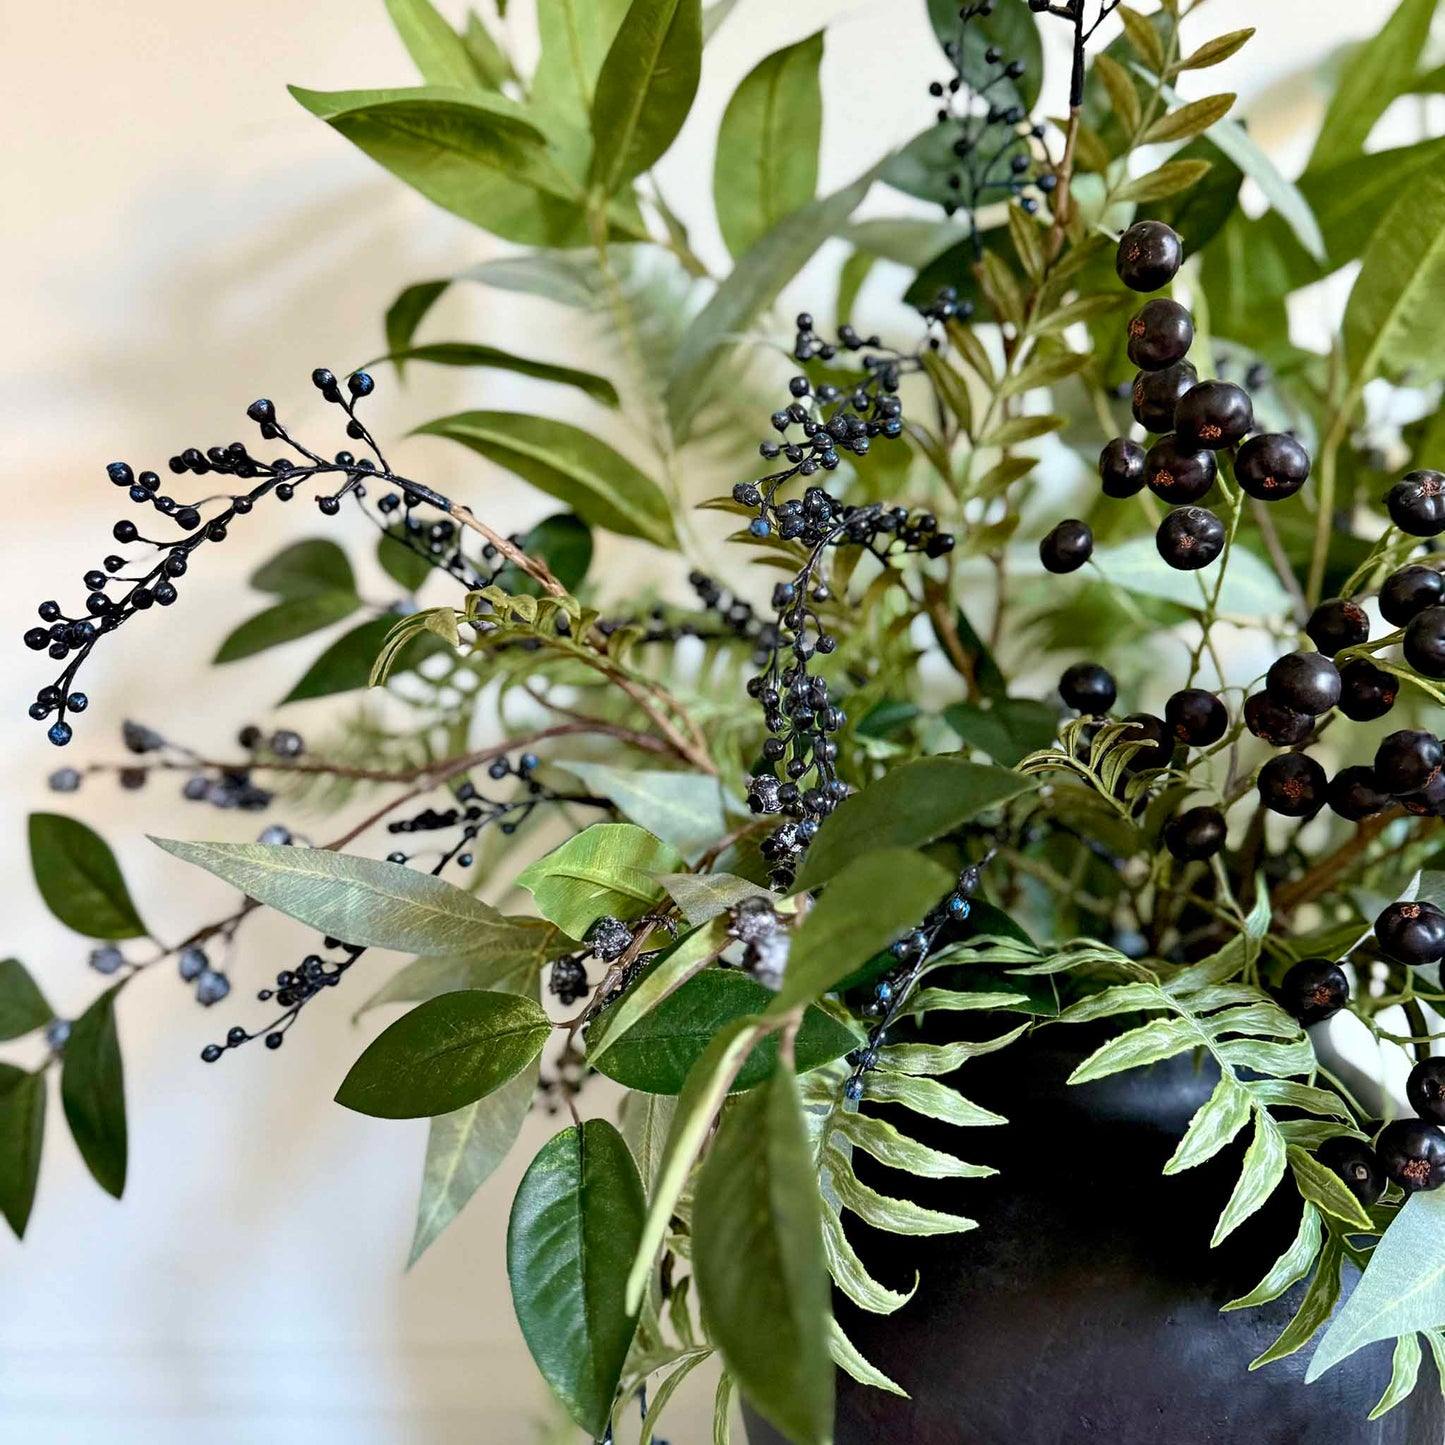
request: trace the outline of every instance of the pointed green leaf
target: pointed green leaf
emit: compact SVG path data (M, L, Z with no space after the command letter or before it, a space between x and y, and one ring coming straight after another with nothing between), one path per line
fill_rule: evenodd
M1254 1307L1276 1299L1308 1275L1320 1251L1323 1238L1322 1218L1318 1210L1306 1202L1296 1237L1271 1267L1259 1284L1247 1294L1223 1305L1222 1312Z
M61 1095L64 1112L79 1151L91 1173L101 1187L118 1199L123 1193L127 1169L127 1137L123 1067L114 1014L114 1003L123 982L102 993L74 1022L64 1050L61 1081Z
M1392 1359L1392 1369L1390 1381L1382 1397L1367 1419L1374 1420L1381 1417L1407 1397L1414 1390L1417 1380L1422 1354L1418 1334L1400 1336L1396 1343Z
M1251 1371L1297 1352L1331 1316L1341 1293L1343 1254L1338 1240L1331 1236L1326 1241L1319 1258L1314 1277L1296 1313L1276 1341L1249 1365Z
M292 543L255 571L249 579L252 588L286 599L294 599L334 594L356 594L356 583L354 573L343 549L329 539L313 538Z
M944 719L964 741L980 749L996 762L1006 767L1013 767L1030 753L1048 747L1056 738L1059 718L1051 707L1033 700L1004 698L996 701L989 707L963 703L951 705L944 710Z
M837 1287L858 1307L872 1313L889 1314L896 1312L912 1298L918 1283L917 1273L912 1288L905 1293L888 1289L871 1276L846 1236L842 1222L835 1210L826 1205L821 1212L825 1256L829 1273Z
M949 1154L917 1142L880 1117L850 1111L838 1113L832 1127L856 1148L863 1150L886 1166L920 1177L933 1178L982 1178L994 1176L998 1171L992 1167L969 1164Z
M484 344L463 342L439 342L392 349L389 353L368 363L369 368L387 362L396 364L399 371L406 362L417 361L453 367L477 367L501 370L576 388L604 406L615 407L619 405L619 397L614 385L604 377L564 365L531 359Z
M769 890L747 879L724 873L679 873L663 875L658 880L675 902L690 925L696 926L708 921L747 898L773 896Z
M1199 1044L1199 1035L1188 1019L1172 1017L1157 1019L1109 1040L1098 1048L1074 1069L1067 1082L1074 1085L1091 1082L1125 1070L1160 1062Z
M588 790L610 800L627 818L678 850L688 861L694 860L727 834L721 785L716 778L696 773L623 769L596 762L562 762L557 765L579 778Z
M536 1001L518 995L474 990L464 990L441 995L418 1006L382 1032L355 1062L334 1097L342 1106L374 1117L394 1119L428 1117L455 1111L497 1090L536 1058L551 1032L551 1024Z
M1369 1214L1335 1172L1319 1162L1314 1156L1296 1144L1287 1147L1287 1157L1302 1197L1353 1230L1370 1231L1373 1227Z
M923 1116L963 1127L997 1125L1007 1123L1004 1117L971 1102L946 1085L937 1080L893 1073L882 1069L873 1069L865 1075L865 1098L877 1103L897 1103Z
M893 1394L905 1399L910 1398L905 1390L865 1358L845 1335L835 1319L830 1319L830 1351L834 1362L852 1378L861 1384Z
M0 1209L17 1238L23 1238L32 1209L42 1154L47 1092L44 1070L32 1074L9 1064L0 1064Z
M961 1216L925 1208L905 1199L886 1196L861 1183L841 1157L830 1151L826 1161L829 1180L843 1206L875 1228L889 1232L914 1236L926 1236L967 1232L977 1227L976 1221Z
M428 0L386 0L388 13L425 84L469 89L478 86L478 77L466 47L461 38Z
M1216 1226L1210 1246L1216 1246L1247 1218L1261 1207L1283 1178L1286 1166L1286 1145L1273 1123L1263 1111L1256 1111L1253 1139L1246 1152L1239 1180Z
M36 884L50 912L67 927L92 938L115 941L145 936L146 930L137 913L113 853L104 840L84 823L59 814L33 813L29 820L29 851Z
M249 618L233 630L222 643L212 660L216 665L246 658L329 627L351 615L362 606L360 599L352 593L329 592L286 599Z
M362 689L368 686L372 670L396 621L395 617L388 615L363 623L341 635L315 660L282 700L283 704ZM433 633L422 632L409 639L401 649L390 670L393 675L409 670L427 658L447 650L444 641ZM383 536L381 541L384 546L389 539Z
M0 960L0 1041L14 1039L50 1023L55 1014L24 965L16 959Z
M1164 1174L1175 1174L1194 1167L1211 1158L1231 1141L1249 1120L1251 1111L1250 1093L1227 1076L1222 1076L1208 1100L1194 1113L1187 1130L1164 1169Z

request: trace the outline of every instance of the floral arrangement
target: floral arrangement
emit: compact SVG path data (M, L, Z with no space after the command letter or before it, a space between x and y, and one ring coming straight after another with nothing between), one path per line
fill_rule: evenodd
M472 341L416 340L450 278L410 284L386 311L384 358L311 378L340 435L323 446L269 398L246 408L260 438L178 451L172 480L114 461L108 478L131 502L76 609L48 599L24 642L62 666L29 709L61 746L89 707L80 672L112 633L139 651L209 551L273 501L336 522L260 565L251 583L271 600L221 643L218 666L325 630L330 641L280 701L361 699L324 740L247 722L226 757L128 720L123 764L83 760L50 776L60 796L111 774L126 790L177 782L187 800L273 816L252 842L154 841L237 888L235 908L167 943L146 924L108 844L69 812L30 818L35 882L109 984L77 1019L57 1018L23 964L0 964L0 1038L44 1035L40 1068L0 1065L0 1209L21 1235L34 1200L53 1071L70 1132L97 1182L119 1197L128 1165L117 1008L142 976L175 971L204 1007L228 1006L250 917L276 909L314 936L200 1056L212 1065L259 1039L272 1051L341 984L360 1006L408 1005L355 1060L336 1101L375 1118L431 1120L412 1259L424 1252L498 1165L534 1107L559 1117L513 1200L506 1251L518 1321L541 1374L579 1428L601 1440L638 1421L645 1441L691 1370L719 1356L718 1439L737 1391L795 1442L830 1439L834 1369L899 1392L837 1327L829 1289L878 1314L908 1299L869 1273L848 1231L958 1232L973 1221L912 1202L910 1179L976 1180L965 1131L1007 1122L967 1099L967 1061L1040 1029L1108 1020L1110 1035L1072 1074L1079 1084L1193 1051L1217 1080L1166 1168L1178 1173L1231 1150L1239 1169L1211 1242L1222 1241L1280 1190L1298 1197L1298 1236L1238 1309L1305 1287L1294 1320L1256 1366L1316 1344L1311 1376L1382 1338L1396 1341L1381 1412L1410 1394L1426 1347L1445 1366L1445 1068L1439 963L1445 955L1445 750L1434 729L1445 685L1445 473L1439 399L1445 351L1431 305L1445 290L1445 181L1436 140L1365 154L1372 127L1397 96L1440 88L1417 64L1434 5L1404 0L1343 72L1302 177L1287 181L1231 115L1232 93L1182 98L1252 34L1208 35L1182 0L1145 12L1111 0L929 0L944 79L920 82L920 134L837 191L818 195L822 32L763 57L737 88L719 126L713 189L728 268L705 262L651 173L691 110L707 40L732 0L538 0L541 58L530 76L512 58L505 5L454 30L426 0L387 0L420 87L296 96L303 106L427 198L518 248L466 279L544 298L608 340L611 365L593 372ZM556 384L598 424L474 409L421 426L514 473L564 508L516 536L393 465L364 417L378 369L430 365L509 370ZM1290 340L1288 299L1354 261L1359 267L1328 353ZM1409 1116L1348 1086L1331 1047L1353 1036L1408 1071ZM832 239L847 247L834 294L785 325L774 312L784 287ZM598 532L654 549L656 583L619 590L591 566ZM1042 26L1070 36L1068 114L1041 114ZM346 547L370 535L397 597L386 609L362 603ZM322 844L296 821L361 798L366 815ZM864 196L887 187L934 209L855 221ZM910 1119L957 1125L959 1155L916 1140ZM361 984L378 948L415 956L386 981ZM997 1021L984 1041L948 1030L961 1012ZM863 1155L897 1183L885 1194L855 1172ZM526 905L507 913L478 896L511 886ZM905 308L874 299L902 276ZM887 310L888 343L861 321ZM1246 178L1267 209L1240 208Z

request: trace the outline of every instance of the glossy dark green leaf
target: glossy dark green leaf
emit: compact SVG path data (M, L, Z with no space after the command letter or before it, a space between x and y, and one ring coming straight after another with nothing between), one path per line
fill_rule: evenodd
M513 1203L508 1229L507 1258L514 1310L536 1365L573 1420L593 1438L603 1437L637 1320L625 1305L625 1284L641 1237L645 1208L642 1182L624 1139L610 1123L594 1119L562 1131L541 1149L524 1176Z
M213 660L217 664L240 660L327 628L351 615L362 606L360 599L352 593L330 592L286 599L249 618L230 633L220 646Z
M609 915L631 920L654 908L664 894L658 877L680 870L682 860L672 848L635 824L600 824L591 825L524 869L516 880L518 886L531 892L539 912L569 936L581 940L599 916Z
M561 513L544 519L522 536L521 547L526 555L543 560L563 588L574 593L586 576L591 565L594 547L590 527L573 513ZM541 587L535 579L508 566L499 574L498 585L511 595L540 595Z
M839 869L794 933L784 981L768 1012L775 1014L824 994L911 928L950 892L956 875L922 855L902 847L867 850Z
M115 1000L123 984L117 984L98 997L74 1022L64 1050L61 1080L62 1105L75 1143L90 1172L103 1189L118 1199L123 1193L127 1169L127 1135L123 1067L114 1014Z
M468 989L438 996L418 1006L383 1031L355 1062L334 1097L343 1106L374 1117L394 1119L427 1117L454 1112L499 1088L537 1058L552 1028L537 1002L519 995Z
M967 742L980 749L997 763L1007 767L1014 766L1030 753L1049 746L1056 737L1059 721L1056 712L1046 704L1027 699L999 699L987 707L965 703L951 705L944 710L945 721Z
M53 1011L24 965L17 959L0 960L0 1041L14 1039L45 1025L55 1016Z
M572 425L540 416L475 410L442 418L416 429L419 433L446 437L468 447L565 503L590 525L641 538L670 549L677 546L670 508L661 489L654 481L607 444Z
M662 156L678 133L691 107L700 75L702 40L700 0L632 0L600 70L590 114L594 150L589 181L610 195L648 169Z
M824 823L809 850L799 878L799 888L811 889L826 881L856 856L878 848L917 847L946 834L984 811L1034 788L1034 781L1001 768L969 763L954 755L925 757L896 768L844 802Z
M42 1152L47 1095L44 1070L32 1073L8 1064L0 1064L0 1209L17 1238L23 1238L33 1204Z
M816 188L823 105L818 73L823 53L823 31L766 56L743 80L728 103L719 128L713 182L715 211L725 244L733 258L739 257L786 215L813 200Z
M262 904L348 943L437 956L478 949L493 935L512 936L512 922L472 894L441 879L398 864L321 849L290 846L189 842L151 837L152 841L170 854L212 873Z
M469 89L478 85L479 78L467 49L459 35L428 0L386 0L388 13L425 84Z
M772 1001L772 992L734 969L706 968L673 991L600 1054L588 1060L598 1071L630 1088L644 1092L673 1095L680 1092L692 1067L721 1029L741 1018L763 1012ZM818 1008L809 1008L796 1038L796 1069L801 1073L835 1059L859 1045L858 1036ZM778 1056L778 1037L772 1034L757 1045L740 1070L732 1087L734 1092L753 1088L772 1072ZM611 1005L590 1027L605 1029Z
M732 1375L753 1404L796 1445L823 1445L832 1438L833 1370L828 1344L831 1315L816 1168L793 1073L781 1065L768 1081L727 1110L698 1182L693 1221L693 1262L702 1306L711 1332Z
M630 770L592 762L566 762L558 765L578 778L592 794L609 799L625 817L677 849L683 857L692 861L726 834L722 789L716 777L675 770Z
M343 634L322 653L282 700L283 704L361 689L368 686L372 669L396 620L394 616L386 616L363 623ZM451 650L445 640L432 632L421 632L407 643L389 671L393 675L414 668L427 657Z
M741 258L688 328L674 358L667 390L667 409L674 436L681 439L707 398L709 378L718 369L718 349L734 344L761 312L772 304L822 244L839 229L863 199L877 175L876 167L848 187L810 203L780 221Z
M604 377L574 368L525 357L483 344L460 342L442 342L405 347L369 363L372 367L385 362L395 363L399 370L406 362L417 361L453 367L476 367L496 369L574 387L603 405L615 408L620 403L616 388Z
M356 590L354 573L343 549L329 539L305 539L291 544L256 570L249 580L253 588L285 599L304 598L330 594L354 594Z
M29 818L29 847L34 878L44 901L56 918L76 931L92 938L114 941L145 936L146 930L133 904L112 850L99 835L80 821L58 814L34 813Z

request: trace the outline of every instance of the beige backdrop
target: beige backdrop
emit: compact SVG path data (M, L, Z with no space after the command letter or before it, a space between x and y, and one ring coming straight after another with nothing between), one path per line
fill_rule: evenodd
M241 410L261 392L315 418L307 374L316 363L348 368L381 350L380 313L402 283L449 273L502 249L392 181L288 99L286 81L327 89L413 83L379 0L0 1L6 136L0 252L6 343L0 362L0 469L5 489L3 782L7 808L0 853L8 884L1 948L26 960L63 1011L93 995L84 942L49 920L32 886L24 849L24 812L53 804L41 779L60 759L23 711L46 666L18 645L40 597L75 597L118 511L102 466L118 454L154 466L178 446L248 434ZM372 1445L531 1441L552 1417L512 1322L501 1253L507 1203L523 1164L551 1127L534 1117L514 1161L409 1276L403 1270L426 1127L369 1121L334 1107L329 1095L362 1042L343 996L312 1011L278 1056L252 1049L204 1069L195 1054L235 1017L256 1020L249 992L297 952L300 930L269 920L251 935L231 1016L203 1015L172 977L139 981L122 1006L131 1128L131 1185L119 1205L89 1183L55 1108L31 1236L22 1247L0 1230L0 1439L31 1445L191 1445L191 1441ZM732 87L762 54L829 22L824 185L831 187L924 123L938 57L916 0L743 0L709 51L697 111L659 175L706 255L722 258L710 205L711 134ZM243 578L283 535L281 508L258 513L192 575L174 612L140 620L104 651L86 684L95 702L69 758L115 757L119 719L134 715L216 750L315 654L313 640L212 675L203 665L235 618L256 607ZM1315 105L1307 71L1386 11L1384 0L1210 0L1201 34L1255 23L1263 33L1238 59L1192 84L1267 96L1255 132L1288 161L1300 159L1294 133ZM224 897L147 846L145 832L247 839L255 820L177 806L173 786L131 795L99 783L70 801L116 842L143 912L171 937L209 916ZM388 375L376 411L388 433L462 405L556 407L556 396L516 381L429 370L399 396ZM472 291L450 298L426 331L433 339L479 336L553 359L573 359L562 319ZM510 527L550 510L518 483L441 443L412 442L401 458ZM707 1438L708 1386L683 1394L665 1434L688 1445ZM528 0L513 0L511 29L523 54L532 49ZM908 203L880 190L865 213L903 212ZM320 728L326 704L294 708L296 726ZM788 295L799 306L816 299L805 276Z

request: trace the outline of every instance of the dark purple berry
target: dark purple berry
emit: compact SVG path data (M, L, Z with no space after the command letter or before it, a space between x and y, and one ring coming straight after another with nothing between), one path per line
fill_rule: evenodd
M1161 438L1146 454L1145 473L1149 489L1162 500L1172 505L1186 504L1200 501L1212 489L1219 471L1213 451L1205 449L1194 450L1181 447L1177 434L1170 434Z
M1070 666L1062 675L1059 685L1060 694L1065 705L1079 712L1094 716L1106 715L1117 698L1117 686L1112 674L1100 664L1084 662Z
M1417 1119L1400 1119L1386 1125L1377 1139L1376 1151L1382 1168L1387 1177L1408 1194L1433 1190L1445 1183L1445 1134L1433 1124Z
M1340 675L1332 661L1321 653L1301 651L1285 655L1273 663L1266 676L1266 692L1276 704L1297 713L1314 716L1327 712L1337 704L1341 690Z
M1342 769L1330 780L1328 796L1329 807L1340 817L1357 822L1380 813L1392 805L1393 797L1380 787L1372 768L1364 765L1356 765Z
M1357 646L1368 640L1370 627L1368 615L1354 602L1344 599L1335 598L1323 601L1315 608L1306 625L1306 633L1321 653L1331 657L1348 647Z
M1040 542L1039 553L1041 562L1047 571L1057 574L1071 573L1081 567L1088 561L1093 549L1093 534L1087 524L1077 519L1067 519L1057 524Z
M1099 469L1104 495L1120 500L1137 494L1146 483L1145 450L1135 441L1117 437L1106 445L1100 455Z
M1132 409L1135 420L1148 431L1156 435L1174 431L1176 410L1181 398L1197 385L1197 372L1191 363L1184 361L1155 372L1140 371L1134 379L1131 392Z
M1180 399L1175 412L1175 426L1181 437L1181 445L1193 445L1217 451L1237 444L1254 426L1253 408L1248 393L1234 383L1212 380L1196 385Z
M1292 752L1280 754L1268 760L1260 770L1257 783L1261 804L1270 811L1289 817L1310 817L1317 813L1327 800L1328 784L1325 772L1319 763L1305 754Z
M1433 537L1445 530L1445 473L1426 469L1411 471L1390 489L1385 498L1386 507L1392 521L1400 530L1412 536Z
M1177 273L1184 257L1181 238L1167 225L1158 221L1141 221L1129 228L1120 239L1116 256L1116 271L1120 279L1131 289L1142 292L1156 291L1169 283Z
M1156 546L1160 556L1168 565L1178 570L1198 570L1211 564L1223 552L1226 536L1224 526L1216 514L1205 508L1194 506L1175 508L1161 522L1156 535Z
M1308 958L1295 963L1285 975L1278 991L1280 1005L1303 1025L1308 1026L1324 1021L1339 1011L1349 1001L1350 991L1347 977L1337 963L1325 958Z
M1418 1116L1434 1124L1445 1123L1445 1057L1429 1057L1418 1062L1411 1071L1406 1084L1407 1099Z
M1338 708L1346 717L1354 721L1369 721L1384 716L1393 707L1398 691L1398 681L1393 675L1363 657L1350 660L1340 671L1342 689Z
M1441 769L1421 790L1411 794L1403 795L1399 800L1407 813L1416 816L1445 816L1445 769Z
M1303 742L1310 734L1314 725L1311 717L1281 706L1272 700L1267 693L1262 692L1253 695L1246 700L1243 711L1246 726L1253 735L1277 747L1291 747Z
M1374 931L1378 946L1386 956L1406 965L1421 966L1434 962L1445 955L1445 912L1429 901L1400 901L1389 905L1375 918Z
M1164 298L1156 298L1147 302L1128 324L1128 355L1131 363L1141 370L1150 371L1160 370L1184 359L1190 349L1194 336L1193 322L1189 312L1175 301Z
M1439 738L1426 731L1405 729L1389 734L1378 746L1374 760L1374 768L1380 785L1396 795L1414 793L1425 787L1440 769L1445 759L1445 751Z
M1164 830L1164 841L1170 853L1180 861L1199 861L1207 859L1218 853L1224 844L1227 830L1224 815L1215 807L1203 806L1187 810L1169 821Z
M1382 617L1389 623L1397 627L1406 626L1413 618L1426 609L1445 602L1445 580L1434 568L1421 565L1409 565L1395 572L1382 585L1379 595L1379 605Z
M1316 1151L1316 1158L1340 1178L1361 1205L1367 1208L1379 1201L1385 1186L1385 1175L1375 1151L1364 1141L1349 1135L1334 1135L1322 1142Z
M1235 478L1244 492L1255 499L1269 501L1284 499L1297 493L1308 478L1311 464L1308 452L1296 439L1284 434L1273 433L1254 436L1243 443L1236 456L1234 464Z
M1445 678L1445 606L1432 606L1419 613L1407 625L1403 642L1403 652L1406 660L1418 673L1431 678Z
M1204 689L1188 688L1175 693L1167 700L1164 716L1167 728L1178 741L1196 747L1206 747L1220 740L1228 728L1228 711L1218 697Z
M1168 729L1162 718L1147 713L1133 713L1124 720L1132 726L1129 731L1121 732L1118 740L1123 744L1145 744L1136 750L1124 766L1130 773L1167 767L1173 755L1173 743Z

